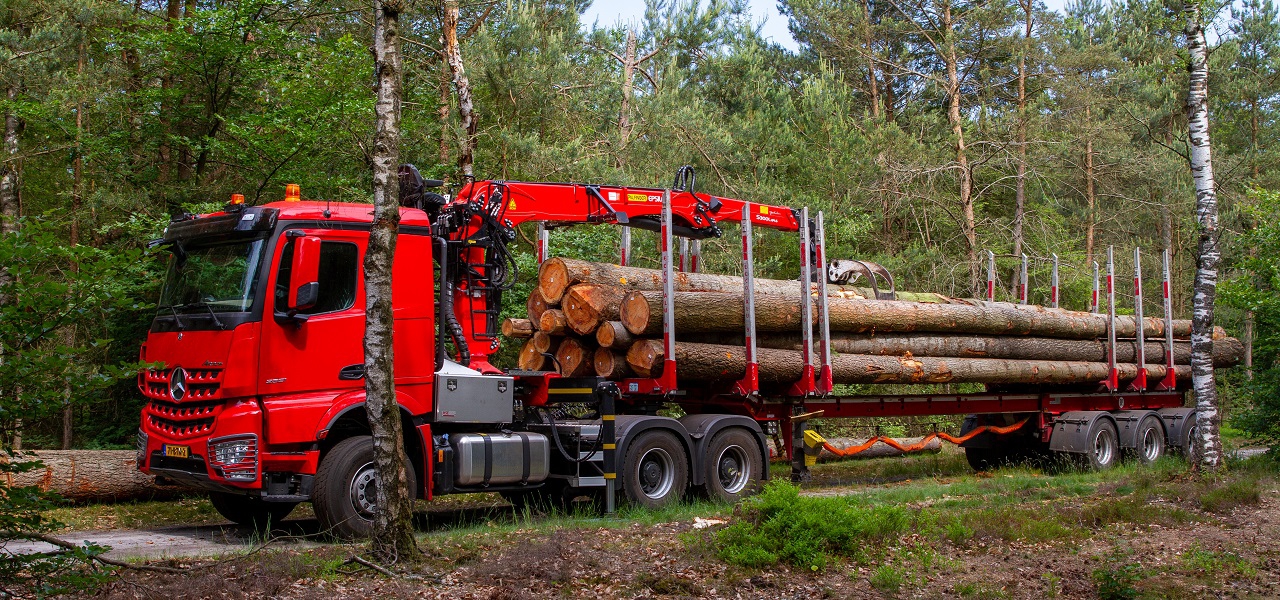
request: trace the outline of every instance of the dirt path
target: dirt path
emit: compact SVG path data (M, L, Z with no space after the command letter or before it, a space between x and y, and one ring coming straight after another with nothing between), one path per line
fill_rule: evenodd
M112 548L105 556L122 560L150 560L172 558L214 557L246 552L262 544L264 540L249 529L229 524L223 525L161 527L152 529L124 529L101 531L87 531L58 534L59 538L79 544L90 543ZM323 544L305 539L307 535L316 534L319 525L315 520L285 521L281 530L273 537L270 545L274 548L303 549L316 547ZM26 554L52 552L57 549L46 542L9 542L0 551L15 554Z

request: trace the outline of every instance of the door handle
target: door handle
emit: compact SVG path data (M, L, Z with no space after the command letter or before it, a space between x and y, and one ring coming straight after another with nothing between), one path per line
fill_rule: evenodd
M361 363L350 365L340 368L338 376L339 380L359 380L365 378L365 366Z

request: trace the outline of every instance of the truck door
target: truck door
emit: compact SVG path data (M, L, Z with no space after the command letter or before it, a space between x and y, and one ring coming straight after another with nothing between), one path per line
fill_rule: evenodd
M362 342L365 320L365 297L360 269L367 240L366 232L334 230L300 230L304 235L321 237L318 300L312 308L296 312L306 320L291 319L283 315L289 287L290 271L295 241L283 232L275 245L274 268L267 289L273 292L265 304L263 322L263 342L260 357L260 394L271 396L363 386L363 357Z

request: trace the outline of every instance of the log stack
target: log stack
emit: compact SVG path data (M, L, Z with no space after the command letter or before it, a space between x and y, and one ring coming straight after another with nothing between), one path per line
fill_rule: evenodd
M877 300L870 288L828 285L833 379L835 383L917 383L1092 384L1107 378L1107 316L1063 309L955 298L935 293L898 292L898 300ZM664 362L661 272L654 270L553 257L541 266L538 284L527 301L528 319L512 319L503 325L504 334L524 341L518 367L528 370L556 370L567 376L598 375L611 379L660 377ZM746 368L742 280L734 276L677 272L674 287L676 360L682 382L728 382L743 378ZM759 374L762 384L786 384L798 380L804 367L800 349L803 318L800 281L757 279L755 300ZM1116 316L1116 357L1121 380L1136 377L1136 329L1143 327L1148 376L1153 381L1165 376L1164 319ZM1190 320L1174 320L1173 324L1175 375L1180 379L1190 378ZM1243 361L1243 344L1215 329L1214 361L1217 366L1231 366ZM809 288L811 299L818 291L816 283Z

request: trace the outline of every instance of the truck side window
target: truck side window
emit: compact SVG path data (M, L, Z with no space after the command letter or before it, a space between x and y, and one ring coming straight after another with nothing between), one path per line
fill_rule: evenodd
M358 262L358 247L353 243L324 241L321 245L319 272L319 296L316 305L298 313L310 315L341 311L351 308L354 304L357 288ZM275 301L277 308L286 304L291 275L291 266L294 247L294 240L289 240L282 251L275 292Z

